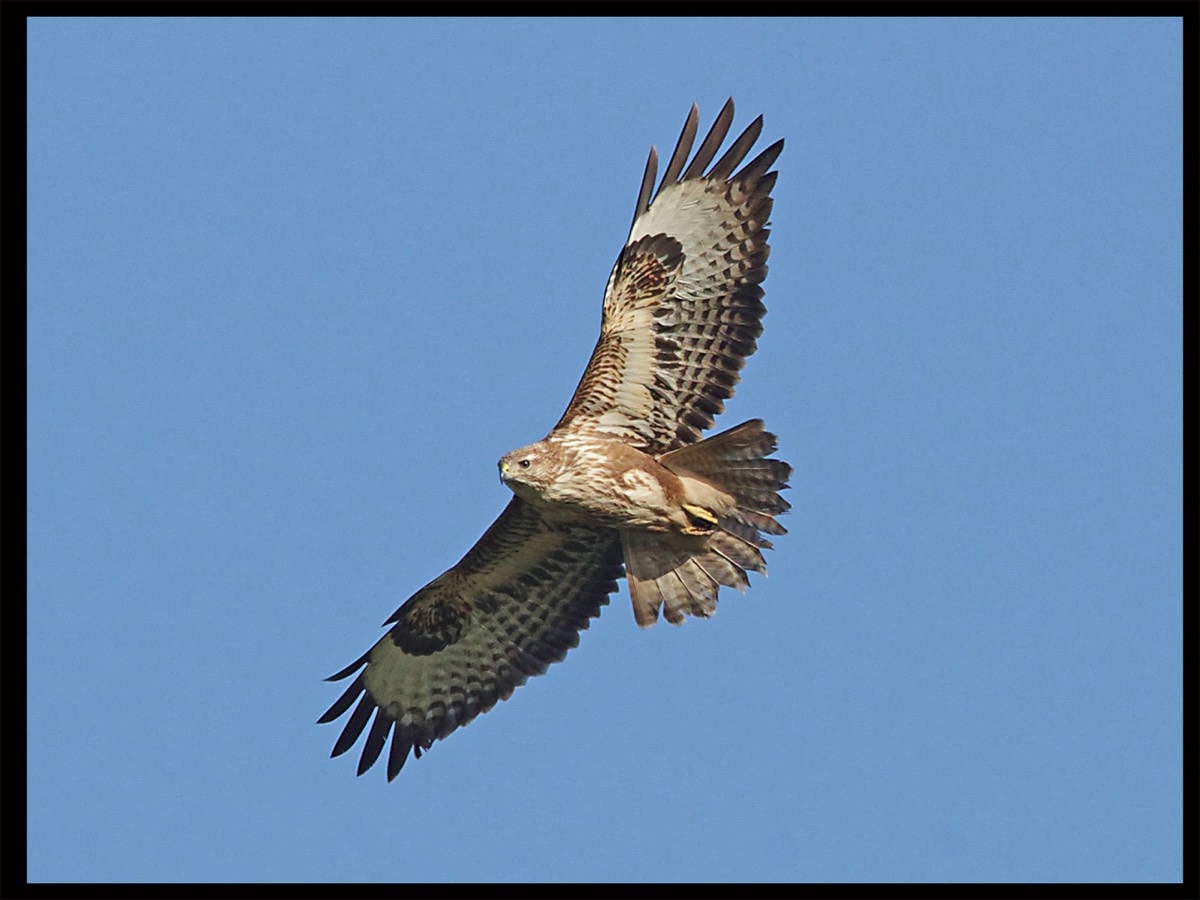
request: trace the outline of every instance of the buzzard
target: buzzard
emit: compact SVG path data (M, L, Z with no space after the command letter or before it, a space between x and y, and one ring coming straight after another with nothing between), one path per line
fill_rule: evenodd
M415 593L384 623L391 628L368 652L328 680L354 679L318 722L330 722L355 706L331 753L338 757L367 732L357 771L361 775L377 761L391 735L386 777L392 781L407 759L510 696L515 688L564 657L625 576L638 625L650 626L661 612L673 624L714 613L720 585L745 590L748 570L764 573L768 536L786 533L774 517L790 508L778 492L786 487L792 466L771 457L777 439L756 419L702 440L733 391L746 358L755 351L761 325L774 171L784 141L777 141L739 169L762 130L762 116L755 119L714 164L734 117L730 99L691 160L699 113L694 105L656 191L657 153L650 149L630 233L606 283L600 337L563 417L543 440L504 455L499 462L500 478L515 494L503 512L460 562Z

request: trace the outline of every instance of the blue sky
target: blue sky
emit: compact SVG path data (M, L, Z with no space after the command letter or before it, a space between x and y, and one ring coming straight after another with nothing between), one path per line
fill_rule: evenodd
M1181 878L1181 22L1172 19L670 20L57 19L29 21L28 578L29 880L451 880L1170 881ZM361 654L402 600L460 558L509 499L494 468L502 453L542 437L563 410L597 336L602 286L626 233L649 144L668 154L693 101L705 130L728 95L737 101L736 131L762 112L763 145L782 136L764 335L720 427L762 416L795 469L788 529L746 596L726 591L713 619L638 630L623 587L567 659L386 782L381 766L355 779L353 757L327 758L340 727L314 724L340 690L321 680Z

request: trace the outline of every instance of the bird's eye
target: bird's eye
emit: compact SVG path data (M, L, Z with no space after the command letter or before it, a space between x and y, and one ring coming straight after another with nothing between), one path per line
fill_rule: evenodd
M523 459L519 461L519 466L524 469L528 469L530 467L531 463L530 459Z

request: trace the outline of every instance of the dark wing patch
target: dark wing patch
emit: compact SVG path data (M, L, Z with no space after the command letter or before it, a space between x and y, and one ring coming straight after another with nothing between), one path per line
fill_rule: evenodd
M357 769L360 775L376 762L390 734L388 780L395 777L411 751L418 757L424 749L508 697L515 688L563 658L605 603L623 572L619 540L614 531L586 526L554 526L516 497L461 562L418 592L388 620L394 626L369 652L329 680L343 679L362 669L341 696L318 721L331 722L358 702L334 747L334 757L349 750L371 723Z
M762 131L761 117L753 121L714 165L713 160L727 134L733 117L732 100L726 104L696 154L684 169L696 134L697 110L693 107L657 192L652 193L658 158L652 149L638 198L631 234L611 273L605 295L601 335L575 394L555 430L588 432L616 439L655 455L697 441L733 393L746 359L755 351L765 312L761 284L767 273L770 197L777 173L768 171L782 150L784 141L777 141L734 174ZM659 283L646 280L647 252L652 249L661 263L678 259L679 267Z
M388 635L396 647L411 655L428 655L444 649L461 639L470 622L472 607L471 603L457 596L427 596L423 601L419 594L395 613L391 621L397 622Z

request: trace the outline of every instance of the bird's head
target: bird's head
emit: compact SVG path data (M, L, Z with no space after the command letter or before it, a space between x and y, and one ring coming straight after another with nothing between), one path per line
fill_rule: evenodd
M500 480L519 495L538 494L553 480L557 470L557 455L552 447L545 440L509 452L498 461Z

